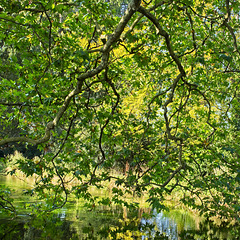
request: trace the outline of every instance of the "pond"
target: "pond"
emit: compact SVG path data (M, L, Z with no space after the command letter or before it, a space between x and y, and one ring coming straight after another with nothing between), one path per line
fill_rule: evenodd
M186 211L182 209L175 209L168 212L157 212L148 208L143 208L136 210L129 211L125 208L119 207L112 207L100 206L90 211L84 208L81 200L72 198L69 203L59 210L46 215L31 216L26 209L26 204L36 201L35 200L21 194L24 189L29 188L28 184L13 177L0 176L0 186L4 185L16 189L14 196L16 200L16 206L20 209L20 213L17 218L11 219L2 213L0 207L0 239L4 239L8 240L15 239L33 240L38 239L51 239L55 240L79 239L83 240L88 239L138 239L145 240L154 239L177 240L198 239L196 240L209 239L228 240L239 239L237 235L232 233L234 229L229 229L217 227L211 222L207 222L198 216Z

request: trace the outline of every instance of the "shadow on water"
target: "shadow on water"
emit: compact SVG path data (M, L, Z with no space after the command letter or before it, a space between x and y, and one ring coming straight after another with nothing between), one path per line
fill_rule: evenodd
M204 221L200 218L183 210L172 210L169 212L158 212L147 209L139 209L128 211L124 208L113 206L114 207L99 206L90 211L83 208L83 203L79 200L73 199L62 209L57 212L35 216L29 216L23 206L28 202L34 200L29 198L22 198L19 191L14 195L18 200L16 206L23 210L21 215L14 219L10 219L0 211L0 240L40 240L44 239L49 240L66 240L70 239L75 240L100 239L131 239L148 240L152 239L177 240L203 240L207 239L230 240L239 239L240 234L240 229L215 226L211 221ZM19 183L15 180L10 185L19 184L17 189L24 189L24 183Z

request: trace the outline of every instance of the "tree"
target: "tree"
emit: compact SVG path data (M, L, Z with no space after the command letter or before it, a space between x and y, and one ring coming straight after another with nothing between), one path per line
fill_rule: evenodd
M239 12L239 1L145 1L135 0L129 1L127 9L124 13L118 8L112 8L114 1L57 1L20 1L2 1L0 19L2 45L1 52L9 56L8 61L0 60L1 72L13 74L1 75L0 89L1 93L1 115L16 120L19 129L24 130L25 136L7 136L0 140L0 145L16 142L23 142L36 145L41 149L52 147L39 161L27 160L20 160L16 163L18 168L28 176L36 174L40 177L31 193L35 193L47 202L47 209L54 209L64 205L70 192L87 199L92 207L96 200L88 191L90 184L99 188L104 187L104 182L115 180L112 199L101 199L98 203L105 204L113 202L130 206L123 198L125 193L134 193L140 195L147 191L149 195L149 201L153 208L162 208L164 198L173 191L184 192L181 199L185 204L198 209L205 215L210 216L218 214L222 217L239 220L239 146L234 126L239 103L237 99L239 92L239 48L238 44ZM123 164L129 164L124 175L114 176L111 169L117 169ZM52 181L56 175L59 181ZM5 111L8 106L12 111ZM73 184L73 180L77 180L77 184Z

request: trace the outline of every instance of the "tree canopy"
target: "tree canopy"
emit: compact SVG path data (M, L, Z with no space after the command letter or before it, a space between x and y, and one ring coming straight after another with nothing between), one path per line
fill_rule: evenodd
M0 73L0 130L2 150L12 143L24 143L28 146L35 145L44 153L40 159L18 159L15 164L15 169L19 169L28 176L37 175L35 187L28 192L46 200L46 210L62 207L70 194L87 199L91 205L96 203L105 204L115 203L130 206L134 204L124 201L125 194L148 194L148 200L153 208L162 208L165 197L175 191L182 193L180 199L184 204L197 209L208 216L218 215L225 218L239 220L240 198L239 128L240 124L239 86L240 64L239 33L240 21L239 17L240 1L164 0L147 1L133 0L129 1L69 0L26 0L2 0L0 11L0 44L1 48ZM93 185L98 188L104 187L106 181L114 181L112 198L97 199L89 193L89 187ZM118 175L115 171L124 173Z

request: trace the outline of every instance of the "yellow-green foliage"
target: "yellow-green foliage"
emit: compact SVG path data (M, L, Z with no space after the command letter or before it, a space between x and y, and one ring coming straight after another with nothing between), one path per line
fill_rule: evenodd
M141 116L142 111L146 108L146 105L144 105L144 98L147 96L148 92L147 88L144 88L137 91L132 91L129 96L126 97L123 101L124 112L128 117L131 113L132 114L137 118L140 118Z

